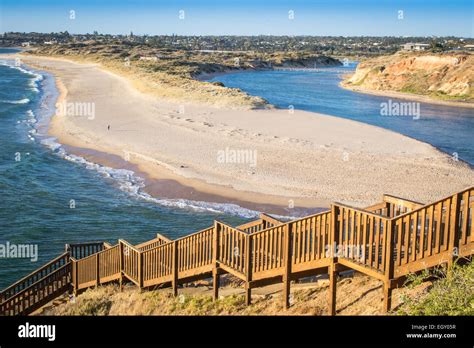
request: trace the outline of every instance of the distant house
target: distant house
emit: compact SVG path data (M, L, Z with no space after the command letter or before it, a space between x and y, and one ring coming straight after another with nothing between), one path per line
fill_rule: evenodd
M55 41L44 41L44 45L52 45L58 43Z
M418 43L406 43L402 45L401 44L402 49L406 51L423 51L429 48L430 48L431 45L430 44Z
M469 50L474 50L474 44L467 44L469 45L465 45L464 48L464 49Z
M30 47L30 42L24 42L20 45L22 45L22 47Z

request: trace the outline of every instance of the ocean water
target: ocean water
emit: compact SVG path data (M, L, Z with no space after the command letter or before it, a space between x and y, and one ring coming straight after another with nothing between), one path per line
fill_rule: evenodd
M324 68L313 70L287 70L234 73L218 76L209 81L220 81L228 87L240 88L250 94L263 97L276 106L282 108L288 108L292 106L296 109L307 110L359 121L391 130L431 144L437 148L474 166L474 109L446 106L424 103L419 104L419 115L401 116L381 116L381 103L388 103L388 98L394 103L408 103L404 100L357 93L338 87L343 75L354 71L356 63L352 62L347 66Z
M232 224L243 223L257 213L231 205L208 204L181 200L154 199L142 192L143 182L131 172L102 167L66 153L62 147L46 134L49 118L54 108L56 92L53 77L43 72L30 71L24 66L15 67L12 61L3 61L0 69L0 248L9 244L33 244L38 246L38 260L33 263L30 259L0 258L0 289L8 285L63 252L65 243L92 241L104 241L115 242L120 238L136 243L152 239L157 232L173 238L180 237L207 227L216 219Z

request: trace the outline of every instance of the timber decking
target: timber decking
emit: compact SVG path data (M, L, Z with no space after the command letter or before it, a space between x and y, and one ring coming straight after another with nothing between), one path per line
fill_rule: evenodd
M330 282L328 303L330 315L336 314L336 282L339 271L351 269L379 279L384 283L384 311L390 311L392 290L409 274L444 264L452 264L459 257L471 257L474 251L474 186L430 204L424 204L384 194L382 203L361 209L338 203L333 203L330 210L284 223L263 213L258 220L234 227L215 220L213 226L182 238L171 240L159 234L152 240L135 246L121 239L116 245L99 242L67 244L65 252L37 270L0 292L0 315L28 315L56 297L69 291L76 293L84 289L115 281L129 281L144 289L159 286L170 286L176 296L179 285L200 279L213 277L214 298L218 298L220 274L231 273L245 282L246 303L250 305L252 288L274 283L283 283L283 302L288 308L291 280L327 272Z

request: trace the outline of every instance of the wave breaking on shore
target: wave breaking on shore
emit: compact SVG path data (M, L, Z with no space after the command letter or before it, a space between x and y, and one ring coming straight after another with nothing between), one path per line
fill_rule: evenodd
M45 93L41 93L39 104L49 112L36 112L30 109L26 113L27 119L18 122L27 123L31 128L28 132L28 138L32 141L39 140L40 143L50 149L52 153L66 160L84 167L89 170L95 171L105 178L111 179L117 188L135 198L166 207L184 209L190 209L199 212L208 212L218 214L224 214L249 218L253 218L258 217L259 212L241 207L235 204L230 204L216 203L201 201L196 201L185 199L168 199L153 197L145 191L145 180L134 172L130 170L113 168L95 163L88 160L83 157L69 153L62 146L55 137L51 137L47 133L38 128L37 125L47 123L53 115L54 105L54 100L47 100ZM43 75L35 71L29 70L19 66L12 65L4 61L1 64L20 71L34 77L28 82L35 93L44 92L44 88L49 88L40 83L45 80ZM26 104L32 102L27 97L17 101L5 101L6 103L17 104Z

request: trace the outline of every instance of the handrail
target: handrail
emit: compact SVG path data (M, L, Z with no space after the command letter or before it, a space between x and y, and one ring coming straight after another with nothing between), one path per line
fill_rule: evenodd
M358 212L363 213L377 218L384 217L380 215L364 209L365 208L362 208L354 207L350 205L337 202L336 202L332 204L337 207L341 207L351 209Z
M68 252L65 252L42 266L29 274L25 276L11 285L4 289L0 292L0 302L2 302L6 293L18 286L22 283L32 278L36 275L37 275L50 266L64 259L66 260L65 263L67 263L67 261L69 254Z
M172 241L177 241L185 239L191 237L195 235L197 235L210 229L213 229L214 227L215 226L212 226L205 228L191 234L189 234L185 236L183 236Z
M411 209L415 209L424 206L425 204L412 200L405 199L400 197L388 194L384 194L383 197L383 202L399 205L405 206Z
M70 269L68 270L66 269L70 268L71 263L69 262L59 268L40 279L26 288L7 299L0 304L0 312L7 314L8 307L13 303L15 303L15 299L20 298L29 292L36 287L40 286L44 282L48 279L53 278L58 274L66 270L66 278L69 273L70 276ZM32 304L28 299L28 308L24 308L18 313L13 314L19 314L31 312L32 308L35 308L36 305L41 302L45 302L53 298L44 297L36 298L36 296L33 296L33 301L38 300ZM45 286L41 287L41 289L47 288L49 285L48 281ZM69 285L71 281L67 281L67 283L62 285L64 287ZM57 289L53 292L58 292L59 289Z
M118 242L121 243L125 244L126 246L139 253L140 253L140 249L139 251L135 246L123 239L119 239Z
M112 245L111 244L107 242L103 242L103 245L105 249L109 249L110 248L114 246Z
M380 202L363 208L365 210L373 212L373 211L386 208L387 204L387 202Z
M80 243L66 244L66 251L69 251L70 255L73 256L77 256L78 259L86 257L91 255L99 251L104 250L105 246L104 242L99 241L95 241L93 242L84 242Z
M159 237L153 239L142 243L135 246L138 250L143 251L149 250L161 245L171 242L172 241L167 238L166 239Z
M172 240L165 236L159 233L157 233L156 236L157 239L161 239L166 242L171 242Z
M323 215L331 212L331 210L327 210L318 213L303 217L293 220L285 222L282 222L281 225L286 225L292 223L296 223L304 220L310 218L321 216ZM255 232L254 234L264 233L265 232L275 227L274 225L263 230Z
M244 231L245 230L252 227L257 226L263 223L263 219L259 219L257 220L253 220L243 224L236 227L237 228Z
M267 214L263 213L261 213L260 216L261 219L271 223L275 225L277 225L282 223L284 222L271 216Z
M469 191L474 189L474 185L470 187L465 189L454 194L449 195L443 198L431 203L428 203L424 205L409 212L407 212L396 217L393 219L401 219L411 214L412 213L421 211L422 209L430 206L434 206L451 198L457 195L461 195Z

